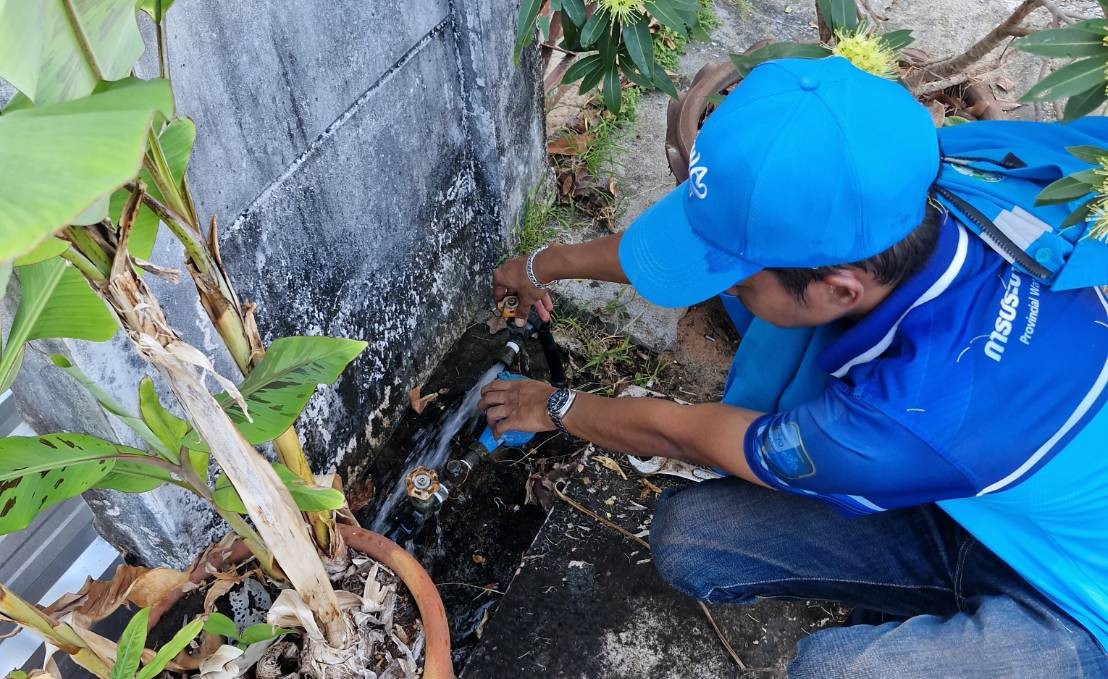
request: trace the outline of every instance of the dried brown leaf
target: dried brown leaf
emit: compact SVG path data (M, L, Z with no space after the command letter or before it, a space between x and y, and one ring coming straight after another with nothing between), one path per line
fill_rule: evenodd
M473 563L479 565L483 565L487 563L487 558L482 555L478 553L474 553L470 556Z
M609 457L604 455L594 455L591 459L606 468L617 473L623 480L627 480L627 476L620 465L616 461Z
M639 500L642 501L648 498L652 494L656 496L660 495L662 491L660 487L652 483L646 478L640 478L642 489L639 496Z
M62 596L46 609L49 614L59 616L71 613L78 613L82 619L95 622L112 614L119 606L129 602L141 608L155 605L172 592L188 590L195 587L188 579L187 573L168 568L152 569L124 564L119 566L111 580L101 581L87 579L79 592Z
M410 407L418 414L422 414L428 404L433 401L439 396L438 392L433 392L426 395L421 394L422 387L418 385L409 390Z
M548 142L547 147L547 153L551 155L572 156L576 156L584 154L587 151L589 143L593 140L593 135L585 133L577 133L569 132L553 139Z

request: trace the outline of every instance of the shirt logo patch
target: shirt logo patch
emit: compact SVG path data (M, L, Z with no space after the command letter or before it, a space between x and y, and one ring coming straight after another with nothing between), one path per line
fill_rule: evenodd
M703 200L707 198L708 194L708 188L704 181L705 177L708 172L708 168L704 165L700 165L701 158L694 144L690 152L689 171L689 195Z
M788 480L801 479L815 475L816 468L804 445L799 428L795 423L778 421L768 426L759 438L760 451L763 459L773 472L783 479Z

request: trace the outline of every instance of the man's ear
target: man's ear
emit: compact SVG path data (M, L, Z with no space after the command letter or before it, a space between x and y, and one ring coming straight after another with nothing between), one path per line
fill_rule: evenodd
M832 305L841 309L846 313L856 307L863 299L866 287L860 277L858 269L844 268L833 271L822 279L821 293L826 295L826 301Z

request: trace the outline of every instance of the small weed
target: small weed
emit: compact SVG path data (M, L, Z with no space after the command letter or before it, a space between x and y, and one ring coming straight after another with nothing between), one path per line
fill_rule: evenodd
M606 112L601 115L591 130L592 138L581 158L590 175L598 176L611 174L621 166L618 158L624 150L620 140L620 132L628 125L636 121L638 103L641 97L641 90L635 86L624 89L623 104L619 113L615 115Z
M744 19L749 17L753 9L751 0L729 0L730 3L737 9L739 13Z
M688 43L688 37L677 33L663 25L654 36L653 45L656 61L667 71L677 71L679 64L679 59L686 51ZM721 25L721 21L712 4L712 0L700 0L700 8L697 15L700 28L706 32L710 32ZM750 0L729 0L745 14L750 5Z
M700 8L698 11L697 16L700 27L706 32L710 32L721 25L721 21L715 10L711 0L699 0ZM750 7L750 0L730 0L741 12L745 13Z
M684 53L687 45L687 38L664 26L655 35L653 42L654 51L656 62L667 71L677 71L680 55Z
M537 190L532 190L525 200L523 215L516 230L512 254L517 256L529 253L535 249L559 237L571 225L573 213L572 208L556 203L553 198L537 198Z
M629 338L623 335L610 333L599 324L569 316L557 314L554 320L554 328L570 352L569 360L576 389L604 395L613 395L622 385L633 384L648 388L652 387L670 364L655 354L633 344Z

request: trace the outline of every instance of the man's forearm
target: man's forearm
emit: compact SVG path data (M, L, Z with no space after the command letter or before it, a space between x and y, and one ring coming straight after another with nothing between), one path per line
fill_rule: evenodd
M721 404L682 405L660 399L646 398L611 399L578 392L574 405L564 419L564 424L572 434L606 449L645 457L660 456L718 468L757 484L764 485L751 471L746 461L743 446L746 430L759 413Z
M565 279L588 279L624 283L628 282L620 264L618 252L621 234L613 234L579 244L553 244L536 257L534 265L535 274L544 283Z

